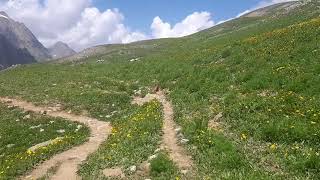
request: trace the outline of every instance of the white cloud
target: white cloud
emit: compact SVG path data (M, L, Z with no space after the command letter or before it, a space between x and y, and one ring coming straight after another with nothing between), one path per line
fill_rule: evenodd
M156 38L178 37L186 36L197 32L211 27L215 24L214 23L211 18L211 14L207 12L194 12L194 13L188 16L183 20L172 27L169 23L165 22L159 17L155 17L151 26L152 34L153 37Z
M120 43L127 43L139 40L154 38L177 37L185 36L213 26L215 24L211 19L210 13L206 12L195 12L187 17L183 20L172 27L169 23L164 22L160 17L155 17L151 26L151 36L137 31L133 31L124 24L124 15L117 9L109 9L102 12L92 5L92 0L63 0L0 0L0 9L5 11L14 19L27 25L27 26L45 46L49 46L53 44L57 41L62 41L67 43L73 48L77 50L81 50L88 47L101 44Z
M4 9L11 17L18 21L24 22L32 31L38 38L52 39L56 38L57 34L56 32L60 32L65 30L69 28L75 24L79 17L79 12L80 12L89 5L89 0L77 0L77 4L70 0L47 0L42 3L38 0L10 0L2 5L0 9Z
M137 32L133 32L123 24L124 16L116 9L109 9L103 12L92 6L91 0L66 0L12 0L4 1L0 0L0 9L5 11L15 20L25 23L44 45L49 46L57 41L63 41L69 44L77 50L80 50L87 47L100 44L115 43L126 43L147 38L144 34Z
M64 33L58 36L58 39L67 42L72 46L78 46L78 48L83 48L100 44L113 43L127 43L139 40L147 39L144 34L137 32L132 32L123 24L124 16L116 9L111 10L109 9L104 12L100 12L97 8L93 7L91 8L87 8L81 13L81 18L75 26L68 30Z
M132 30L124 24L124 15L117 9L108 9L103 12L93 6L92 0L63 0L0 0L0 9L6 12L14 19L25 24L45 46L49 46L58 41L62 41L67 43L76 50L81 50L88 47L101 44L120 43L127 43L140 40L155 38L178 37L189 35L213 26L214 24L211 18L211 14L207 12L195 12L173 26L169 23L165 22L159 17L155 17L151 26L151 34L149 35L136 31Z
M101 44L120 43L127 43L140 40L155 38L180 37L189 35L211 27L215 25L209 12L195 12L189 15L180 22L173 24L164 21L158 16L154 18L150 27L151 31L150 36L138 31L132 30L124 24L124 15L117 9L109 9L102 11L93 6L92 0L62 0L0 0L0 9L5 11L15 20L25 23L44 45L49 46L58 41L62 41L67 43L76 50L81 50L88 47ZM280 2L289 1L287 0L264 0L254 7L241 14L241 15L260 7ZM226 21L222 21L216 24L218 24Z

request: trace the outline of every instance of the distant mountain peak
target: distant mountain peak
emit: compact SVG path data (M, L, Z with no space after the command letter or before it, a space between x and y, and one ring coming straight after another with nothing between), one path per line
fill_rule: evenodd
M9 19L9 17L7 13L3 11L0 11L0 18L4 18Z
M69 46L67 44L61 41L58 41L54 44L57 45L66 45Z
M8 17L9 17L7 13L3 11L0 11L0 15L2 15Z
M16 21L10 18L6 12L0 11L0 69L8 67L15 64L23 64L30 63L38 61L49 60L51 57L48 51L38 40L28 28L22 23Z
M61 41L57 41L54 45L49 48L66 48L71 49L68 44Z
M60 41L59 41L54 44L54 45L49 48L50 55L51 55L53 59L57 59L70 56L74 55L76 52L65 43Z

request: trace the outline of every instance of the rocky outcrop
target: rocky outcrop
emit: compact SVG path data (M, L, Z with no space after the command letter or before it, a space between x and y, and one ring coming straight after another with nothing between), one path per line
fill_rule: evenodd
M26 64L36 62L33 56L25 49L19 49L15 47L7 40L5 36L1 35L0 36L0 70L4 69L13 65L20 64Z

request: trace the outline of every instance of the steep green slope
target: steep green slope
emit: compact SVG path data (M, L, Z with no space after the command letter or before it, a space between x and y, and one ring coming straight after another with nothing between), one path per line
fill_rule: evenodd
M132 115L133 107L130 103L131 96L140 89L144 94L157 84L170 91L169 96L175 107L175 120L182 126L184 134L190 141L187 147L196 164L196 171L194 176L203 178L250 179L285 179L304 178L317 179L320 175L320 103L319 99L320 79L320 22L319 2L313 1L285 13L275 14L271 13L258 17L243 17L237 19L185 38L154 40L116 46L110 51L80 61L51 64L40 64L16 68L0 74L0 96L18 96L31 101L43 104L57 101L63 104L64 108L79 112L86 110L94 117L115 123L130 121L123 117ZM109 148L108 144L103 146L101 152L97 152L80 171L84 177L100 177L100 171L108 166L99 162L103 156L103 148ZM214 129L208 128L208 122L220 113L224 116L216 121ZM124 154L127 158L138 159L149 154L141 155L137 158ZM105 116L115 111L119 112L112 116ZM283 13L282 9L273 9ZM135 61L129 61L136 58L140 58Z

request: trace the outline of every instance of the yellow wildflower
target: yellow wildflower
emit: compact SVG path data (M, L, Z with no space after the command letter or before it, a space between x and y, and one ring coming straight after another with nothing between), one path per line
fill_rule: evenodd
M280 67L275 70L277 71L279 71L286 68L284 67Z
M241 135L241 140L246 140L247 139L247 135L243 133Z
M132 137L131 134L127 134L127 137L130 138Z
M273 150L277 149L277 145L276 144L272 144L270 147L271 150Z
M28 155L32 155L34 152L32 150L28 150L27 153Z

